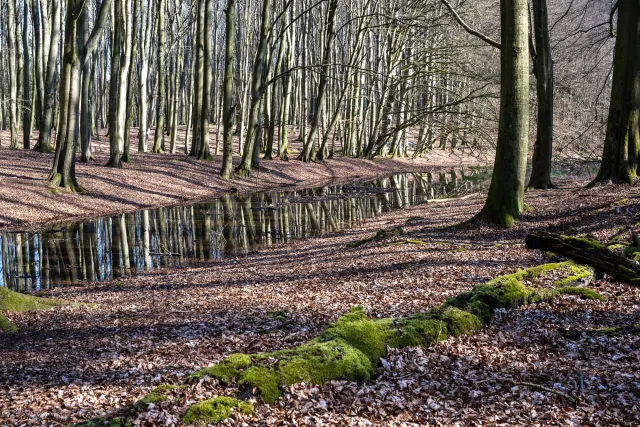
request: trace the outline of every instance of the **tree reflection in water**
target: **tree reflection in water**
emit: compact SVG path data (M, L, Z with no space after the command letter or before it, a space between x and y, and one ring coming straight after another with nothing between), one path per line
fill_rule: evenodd
M13 232L0 235L2 262L0 268L0 285L19 291L27 292L84 282L103 281L163 267L185 266L198 261L218 260L231 255L245 254L265 246L318 236L357 226L365 220L395 209L402 209L431 199L452 197L486 190L490 179L490 170L483 168L471 168L440 173L404 174L369 182L285 192L271 191L220 197L208 203L145 210L61 226L55 229L37 232Z

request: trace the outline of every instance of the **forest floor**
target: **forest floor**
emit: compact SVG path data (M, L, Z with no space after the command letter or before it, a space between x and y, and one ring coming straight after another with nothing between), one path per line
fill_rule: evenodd
M398 316L423 311L488 279L548 261L539 251L524 250L523 240L527 233L540 230L587 233L606 241L616 227L638 222L640 214L639 186L584 188L585 180L559 180L560 190L526 192L528 211L513 230L489 228L449 229L438 227L463 221L481 208L483 197L421 205L383 215L352 230L268 248L246 256L180 269L169 269L124 280L56 289L48 294L57 298L90 304L64 307L50 311L7 315L22 329L16 335L0 335L0 425L59 425L101 416L139 399L160 384L179 382L196 369L220 361L233 352L249 353L296 346L313 337L352 306L361 305L374 317ZM595 280L590 286L606 297L606 301L588 301L572 296L495 314L494 322L474 335L450 339L429 348L413 348L391 351L374 381L361 385L339 381L320 386L300 384L290 387L275 405L256 404L256 415L234 414L225 425L588 425L637 425L640 421L640 334L567 339L561 329L587 329L639 323L640 290L606 280ZM192 403L218 395L233 395L235 390L223 387L216 381L201 381L187 388L182 396L147 408L139 414L139 425L176 425ZM402 225L406 234L355 248L346 248L347 243L370 236L378 230ZM539 386L580 398L575 405ZM395 244L409 239L421 239L424 244ZM537 385L514 384L503 378Z
M260 168L248 178L224 180L218 176L221 166L221 156L215 156L214 162L196 161L184 155L184 129L181 130L175 154L138 153L136 149L132 149L132 159L122 170L104 167L109 158L108 137L93 138L92 147L96 161L86 164L77 162L77 181L90 192L77 194L53 191L45 180L49 174L53 160L53 153L46 154L21 150L12 151L8 149L9 133L0 131L0 174L3 184L0 188L0 229L43 228L63 221L107 215L153 207L173 205L207 199L226 193L273 188L295 188L334 185L356 180L371 180L402 172L424 172L434 168L454 167L484 164L485 160L466 153L436 150L416 160L381 158L371 160L337 157L322 163L305 163L293 159L300 146L299 142L290 142L293 153L291 161L274 160L261 162ZM137 142L137 130L132 130L132 144ZM240 163L240 156L234 156L234 167ZM38 134L34 132L32 146L36 142ZM215 134L212 130L211 143L215 142Z

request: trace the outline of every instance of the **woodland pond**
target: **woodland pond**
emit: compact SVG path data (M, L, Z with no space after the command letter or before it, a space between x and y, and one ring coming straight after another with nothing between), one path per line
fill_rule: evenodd
M156 208L66 224L48 230L1 233L2 261L0 268L0 285L22 292L31 292L88 281L92 282L109 280L158 268L186 266L196 262L246 254L263 247L298 239L316 237L357 226L366 220L396 209L401 209L433 199L456 197L487 190L491 175L490 168L467 168L429 173L401 174L378 180L292 191L268 191L227 195L197 204Z
M452 170L439 170L428 173L399 174L372 181L290 191L271 190L222 196L203 203L150 209L61 225L53 229L0 233L2 262L0 266L0 285L20 292L35 292L65 285L110 280L159 268L187 266L197 262L247 254L260 248L297 239L316 237L358 226L364 221L390 211L404 208L435 199L458 197L488 190L491 176L491 168L472 167ZM563 176L584 173L564 166L553 174Z

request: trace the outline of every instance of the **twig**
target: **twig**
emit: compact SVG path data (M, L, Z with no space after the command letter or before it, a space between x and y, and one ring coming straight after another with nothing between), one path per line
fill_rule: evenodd
M566 394L556 390L534 383L517 381L509 378L499 377L495 377L489 379L483 380L476 383L479 384L490 381L498 381L511 383L512 385L519 386L525 386L542 390L556 395L574 404L578 404L578 400Z

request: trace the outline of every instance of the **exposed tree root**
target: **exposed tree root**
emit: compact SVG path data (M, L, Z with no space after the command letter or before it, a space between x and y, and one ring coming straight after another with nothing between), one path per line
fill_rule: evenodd
M534 283L548 273L560 270L571 275L572 262L537 266L508 275L499 277L448 300L442 305L423 312L400 318L369 319L362 307L355 307L329 326L317 337L295 348L254 354L233 354L220 363L195 372L186 379L186 384L206 378L212 378L224 384L231 384L242 391L238 398L258 395L265 403L272 404L281 397L285 388L293 384L304 382L320 384L333 380L368 381L374 377L381 358L385 357L389 348L402 348L416 346L428 346L455 336L475 333L491 320L494 309L513 308L528 304L552 299L560 294L575 293L570 289L586 289L582 288L559 288L566 290L542 289L523 285L524 280ZM201 402L191 407L187 412L183 421L191 423L204 422L217 422L221 413L231 414L233 410L244 410L233 398L223 402ZM530 383L517 383L550 392L575 403L576 399L548 388ZM592 293L578 292L585 298L602 298L598 293L588 290ZM210 418L197 418L198 413L210 414ZM515 380L503 379L516 384Z
M402 235L405 231L400 227L395 228L379 230L376 234L368 238L363 239L352 242L346 245L350 248L355 248L367 243L374 241L379 241L387 239L391 237Z

